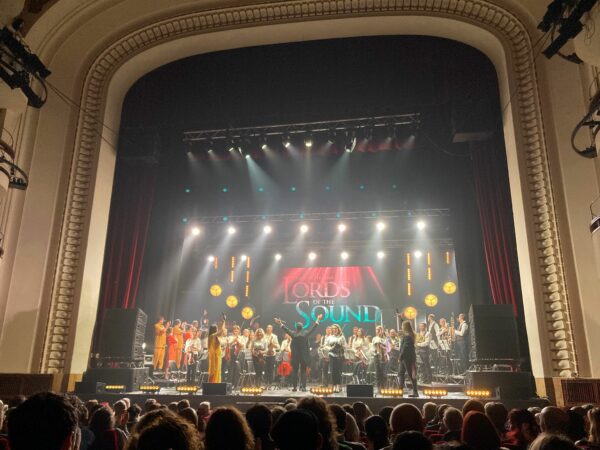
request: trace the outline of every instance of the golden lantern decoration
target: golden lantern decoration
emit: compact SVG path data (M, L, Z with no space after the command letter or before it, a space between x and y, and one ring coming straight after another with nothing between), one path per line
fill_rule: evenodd
M241 313L242 317L246 320L251 320L254 315L254 310L253 308L249 306L244 306L246 307L242 308Z
M235 308L238 304L239 303L238 299L235 295L231 295L226 298L226 305L230 308Z
M413 320L417 317L417 310L416 308L412 306L409 306L404 309L403 314L406 319Z
M457 290L457 284L452 281L449 281L445 282L442 288L443 290L446 294L450 295L454 294Z
M219 297L222 293L222 288L221 286L217 284L214 284L210 286L209 290L210 294L214 297Z
M434 294L427 294L424 298L424 302L426 306L431 307L435 307L438 303L438 297Z

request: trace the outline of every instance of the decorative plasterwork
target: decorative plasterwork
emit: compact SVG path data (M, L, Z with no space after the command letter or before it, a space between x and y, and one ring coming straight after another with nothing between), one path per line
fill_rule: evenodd
M118 67L133 56L162 42L184 36L261 24L280 23L329 18L333 19L371 15L424 15L445 17L478 25L502 37L509 59L509 70L515 75L516 89L513 101L519 116L516 122L523 146L521 158L526 162L527 179L522 181L529 197L528 221L535 228L537 255L532 255L538 266L537 282L543 297L535 300L543 303L546 315L544 323L552 355L554 375L568 377L577 371L568 300L543 128L531 40L523 24L507 10L486 1L470 0L340 0L333 1L302 0L227 8L218 10L202 11L161 21L137 30L114 43L97 58L87 76L82 97L82 108L89 113L80 115L59 248L59 254L51 300L50 318L45 343L41 371L50 373L61 372L65 367L69 351L68 344L72 326L72 312L80 291L87 229L90 218L93 183L100 143L99 124L102 120L109 81Z

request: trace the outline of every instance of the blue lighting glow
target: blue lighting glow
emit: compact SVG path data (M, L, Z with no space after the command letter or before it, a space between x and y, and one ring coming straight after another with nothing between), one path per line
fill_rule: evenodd
M228 192L228 188L227 187L223 187L222 190L223 193L227 193Z
M265 188L264 190L264 186L263 188L262 186L258 188L258 192L262 192L260 193L264 192Z
M325 185L325 190L327 191L331 191L331 186L327 185L326 187Z
M360 185L359 188L361 190L365 190L365 185Z
M395 184L393 184L392 187L392 189L397 189L397 185Z
M187 217L183 217L182 220L183 223L187 223L188 222L188 218Z
M226 216L224 216L223 219L224 222L226 222L230 219Z
M191 189L189 188L185 188L184 191L186 193L190 193L191 191Z
M296 188L297 187L293 186L289 189L293 192L296 192Z

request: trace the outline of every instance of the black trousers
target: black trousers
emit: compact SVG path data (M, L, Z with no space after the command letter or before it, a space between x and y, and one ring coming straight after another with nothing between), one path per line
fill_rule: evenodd
M192 364L188 364L187 367L186 382L190 383L194 383L196 380L198 364L198 361L195 360Z
M321 384L324 385L328 385L329 380L329 376L330 358L325 358L321 360L320 364Z
M413 391L416 392L417 390L417 384L416 377L412 376L416 372L415 368L416 362L412 360L400 360L399 374L400 382L400 387L404 389L405 376L405 372L408 373L408 376L411 381L413 387Z
M423 375L424 382L429 383L432 379L432 375L430 359L430 352L429 348L418 348L418 353L422 362L421 370Z
M469 365L469 359L467 343L467 339L457 339L456 344L456 348L457 356L460 361L459 373L461 373L467 370Z
M265 369L266 364L266 360L263 356L263 358L259 358L255 356L253 356L254 366L255 366L256 378L256 383L257 385L261 385L263 381L263 373Z
M306 361L302 360L297 360L292 358L291 364L292 366L292 373L291 375L293 388L298 388L298 372L300 372L300 388L306 388L306 370L308 365Z
M341 385L342 376L342 372L344 360L342 357L330 357L331 370L332 376L332 385Z
M273 384L273 378L275 362L275 356L273 355L271 356L265 356L265 382L267 386L268 386Z

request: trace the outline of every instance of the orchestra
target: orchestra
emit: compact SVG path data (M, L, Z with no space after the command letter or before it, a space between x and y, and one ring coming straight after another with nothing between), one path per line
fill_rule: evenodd
M219 346L221 379L238 387L243 374L252 374L250 383L273 389L300 385L300 389L306 389L306 377L325 386L331 386L335 392L340 392L343 384L374 384L379 389L404 386L405 373L415 395L417 383L430 386L433 382L447 382L450 378L460 379L469 367L468 340L469 328L465 315L460 313L456 324L452 313L449 323L444 317L437 320L434 314L428 314L427 322L403 321L400 330L386 329L381 325L375 326L373 337L362 328L354 327L346 340L344 328L337 324L327 326L323 335L304 336L306 348L300 361L294 358L294 340L306 333L301 324L299 329L289 329L277 318L273 322L281 325L283 333L278 336L270 323L263 328L256 322L247 329L233 323L230 333L223 322L214 337ZM201 377L207 373L208 330L200 328L198 321L188 322L173 320L173 326L161 316L154 326L155 335L154 366L156 375L177 380L181 377L189 383L207 381Z

